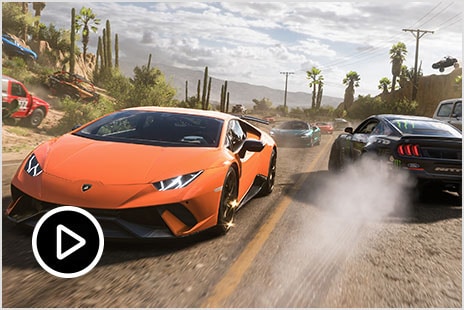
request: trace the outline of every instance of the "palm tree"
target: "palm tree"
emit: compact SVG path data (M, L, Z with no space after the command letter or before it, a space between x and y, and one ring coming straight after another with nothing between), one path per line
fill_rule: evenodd
M391 49L390 50L390 57L392 65L392 76L393 74L392 83L392 91L395 91L397 77L400 76L402 64L405 59L406 53L407 55L407 50L406 45L402 42L398 42L397 44L393 45Z
M321 74L318 79L317 81L318 85L317 95L316 102L316 108L319 109L321 105L322 98L323 92L324 78Z
M343 80L343 84L347 85L347 87L345 91L344 100L345 110L347 110L350 108L354 101L354 92L355 92L354 88L359 86L360 77L358 73L354 71L351 71L346 74L346 76Z
M309 87L313 87L312 100L311 108L315 108L316 106L316 86L318 85L318 81L319 75L321 72L321 70L313 66L311 70L310 71L306 71L307 75L307 79L309 79L310 80Z
M378 88L383 90L383 93L388 93L389 88L391 84L391 81L386 77L380 78Z
M88 42L89 44L89 38L90 30L96 33L98 28L95 26L100 24L100 19L96 18L96 16L90 8L82 7L79 13L75 18L75 22L76 32L79 32L82 28L83 58L85 63Z

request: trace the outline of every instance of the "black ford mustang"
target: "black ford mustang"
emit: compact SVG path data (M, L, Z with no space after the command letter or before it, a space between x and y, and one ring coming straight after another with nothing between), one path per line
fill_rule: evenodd
M345 132L338 137L332 146L329 161L329 170L334 171L342 170L345 165L369 154L374 155L395 167L407 170L418 179L419 186L433 183L461 193L462 173L462 133L454 127L446 123L425 117L398 115L375 115L366 119L354 130L350 127L345 128Z

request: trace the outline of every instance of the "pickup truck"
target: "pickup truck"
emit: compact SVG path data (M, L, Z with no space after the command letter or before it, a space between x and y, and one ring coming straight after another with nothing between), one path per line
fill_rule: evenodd
M462 130L462 98L457 98L453 99L449 99L441 101L438 105L434 113L433 118L441 120L447 122L456 127L460 130Z
M4 123L18 119L23 119L26 125L33 127L38 127L49 111L50 105L45 101L32 95L26 88L24 84L8 76L2 75L2 119Z

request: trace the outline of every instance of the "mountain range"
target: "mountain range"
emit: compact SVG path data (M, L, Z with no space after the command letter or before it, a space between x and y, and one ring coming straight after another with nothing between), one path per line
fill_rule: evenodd
M227 89L230 95L230 105L241 104L248 108L254 107L253 99L259 99L268 98L273 103L272 107L276 107L284 104L284 90L279 90L264 86L254 85L247 83L231 81L227 81ZM176 99L181 100L185 100L185 89L186 81L188 81L188 97L197 96L197 90L198 80L201 80L201 92L202 92L204 72L203 71L180 68L155 63L154 66L163 72L168 83L177 89ZM287 99L286 103L289 108L310 108L312 93L300 92L287 92ZM208 75L212 78L210 98L210 103L220 103L221 88L225 81L214 77L210 74ZM321 105L326 106L337 107L344 99L327 96L323 96Z

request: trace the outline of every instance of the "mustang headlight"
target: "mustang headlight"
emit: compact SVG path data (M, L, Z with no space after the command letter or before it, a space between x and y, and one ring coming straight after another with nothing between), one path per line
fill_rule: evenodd
M35 177L39 175L43 172L43 170L38 161L35 155L36 154L32 154L27 161L25 166L24 169L26 173L33 177Z
M154 186L157 190L162 191L183 188L185 187L198 177L203 171L204 170L199 171L179 176L161 181L153 183Z

